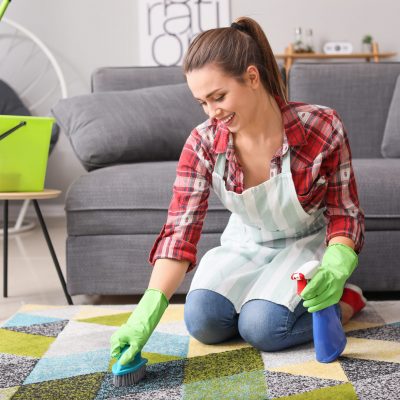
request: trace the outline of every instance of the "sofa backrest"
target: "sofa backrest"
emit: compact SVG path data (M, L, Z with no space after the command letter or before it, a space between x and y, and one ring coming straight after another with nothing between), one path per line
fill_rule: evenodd
M161 67L157 66L139 67L102 67L93 71L91 78L91 92L118 91L131 90L154 86L168 85L187 82L181 66ZM286 74L282 62L278 61L278 67L280 68L282 79L285 80Z
M289 100L322 105L336 109L341 117L347 130L353 157L358 158L381 158L381 144L390 105L397 77L400 73L400 62L370 63L297 63L293 65L289 73Z
M381 143L397 77L400 75L400 62L369 63L365 62L355 63L301 63L297 62L291 68L288 79L290 101L297 101L328 106L337 110L342 119L347 130L352 152L353 158L381 158ZM92 75L92 92L121 91L126 91L156 86L176 84L186 82L181 66L169 67L103 67L94 71Z
M183 73L182 67L176 66L166 67L150 66L148 67L102 67L97 69L92 73L91 80L91 84L92 92L119 91L123 91L132 90L155 86L168 85L182 83L186 81L185 77Z

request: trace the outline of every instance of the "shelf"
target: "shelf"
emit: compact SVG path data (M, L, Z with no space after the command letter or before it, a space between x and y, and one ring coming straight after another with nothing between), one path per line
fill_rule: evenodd
M336 54L314 53L295 53L293 50L293 46L291 43L285 50L285 54L276 54L275 57L277 59L283 59L286 72L286 78L287 78L292 65L294 61L304 59L314 59L318 60L325 59L364 59L368 62L372 60L377 63L380 59L384 59L394 57L398 54L395 52L386 52L380 53L379 51L378 42L373 42L371 46L371 52L367 53Z
M340 59L370 59L376 56L380 59L383 58L388 58L396 56L398 54L395 52L387 52L383 53L362 53L340 54L336 54L314 53L308 53L276 54L274 58L281 59L285 59L289 57L293 59L335 59L333 58Z

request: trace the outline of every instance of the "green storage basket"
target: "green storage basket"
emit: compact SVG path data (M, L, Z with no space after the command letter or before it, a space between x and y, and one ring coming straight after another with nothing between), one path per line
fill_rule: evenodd
M54 118L46 117L18 116L0 115L0 192L36 192L43 191L50 145L51 135Z

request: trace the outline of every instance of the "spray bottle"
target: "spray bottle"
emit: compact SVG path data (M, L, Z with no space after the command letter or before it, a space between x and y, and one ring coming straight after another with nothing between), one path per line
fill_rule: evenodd
M343 351L346 345L347 341L336 305L333 305L323 309L312 313L314 346L316 354L317 361L324 363L328 363L337 359ZM302 265L296 272L292 274L291 279L297 281L297 292L299 296L307 284L307 281L311 279L317 271L320 262L316 260L312 260Z

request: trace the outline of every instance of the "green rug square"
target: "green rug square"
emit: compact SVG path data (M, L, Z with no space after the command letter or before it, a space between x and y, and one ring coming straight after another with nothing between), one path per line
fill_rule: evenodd
M264 370L263 362L259 352L255 349L249 347L236 350L210 354L198 357L188 358L184 373L184 383L187 384L195 382L239 374L253 371Z
M41 358L55 339L54 337L50 337L38 335L34 335L12 331L5 329L0 329L0 353L12 354L37 358Z
M110 315L95 317L83 319L80 319L77 321L89 323L94 323L102 325L115 326L120 326L127 321L129 317L131 314L131 312L126 312L128 313L123 313Z
M96 396L105 375L104 373L96 373L94 374L82 375L70 378L53 380L32 384L21 386L12 399L15 400L55 400L93 400Z
M267 390L265 380L265 376L263 371L253 371L234 375L222 377L218 379L212 379L200 381L188 384L184 384L183 393L183 400L244 400L263 400L267 399Z

